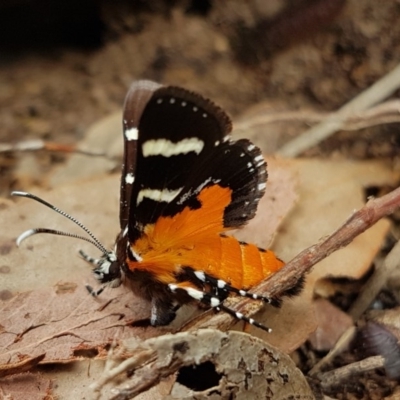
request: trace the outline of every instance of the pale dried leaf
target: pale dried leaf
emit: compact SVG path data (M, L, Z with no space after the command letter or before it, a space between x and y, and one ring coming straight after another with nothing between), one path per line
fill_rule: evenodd
M53 389L51 380L43 377L38 374L25 373L6 378L0 380L0 398L6 400L39 400L52 399Z
M87 290L81 285L74 283L69 283L65 285L59 285L54 288L40 289L15 295L12 299L2 302L0 310L2 317L2 331L0 335L0 359L3 364L12 363L28 357L33 357L45 353L45 358L41 363L73 361L87 357L106 357L109 344L117 340L135 335L146 338L161 332L154 328L131 328L130 323L147 318L149 314L148 303L141 299L136 297L127 289L123 287L108 291L100 299L95 299L88 295Z
M297 181L295 172L287 167L285 160L267 157L268 171L268 179L266 192L264 196L260 201L256 216L242 229L235 232L234 236L240 240L244 240L251 243L256 243L259 247L267 248L271 245L280 225L286 216L287 216L298 201L297 187Z

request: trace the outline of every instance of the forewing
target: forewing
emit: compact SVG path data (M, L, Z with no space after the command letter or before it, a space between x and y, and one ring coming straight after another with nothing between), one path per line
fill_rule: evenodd
M146 224L153 223L161 216L173 215L181 211L184 206L175 201L198 164L200 160L222 142L231 129L231 123L229 118L222 109L200 96L189 91L175 87L168 86L156 89L147 101L138 123L138 133L135 176L130 195L126 196L124 200L129 201L129 238L132 243L140 236Z

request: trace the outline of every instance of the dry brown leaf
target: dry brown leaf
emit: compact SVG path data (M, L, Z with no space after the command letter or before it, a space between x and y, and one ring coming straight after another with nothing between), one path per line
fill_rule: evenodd
M48 379L43 377L38 374L25 373L6 378L0 380L0 399L9 400L37 400L52 399L53 391L52 382Z
M30 370L45 358L45 354L41 354L35 357L26 358L21 361L14 363L8 363L0 366L0 378L11 375L19 374Z
M344 332L353 325L353 321L350 316L327 300L321 298L316 300L313 304L317 321L317 328L312 334L309 339L313 349L320 351L328 351L332 349L335 344Z
M267 157L268 180L266 193L260 201L256 216L244 228L233 233L240 240L245 240L251 243L255 243L263 248L267 248L271 245L280 225L284 219L290 212L298 200L296 173L292 170L288 169L285 161L280 159L276 159L272 157Z
M33 357L46 353L45 359L41 363L73 361L87 357L92 358L96 357L105 358L107 354L107 347L115 340L133 336L147 338L160 333L160 330L151 327L145 328L131 328L130 323L147 318L149 314L148 302L134 296L127 288L120 288L109 291L99 299L95 299L88 295L87 290L81 285L74 283L69 283L64 285L59 285L54 288L41 289L16 295L10 300L2 302L0 310L2 317L2 331L0 335L0 362L4 364L17 362L22 359Z

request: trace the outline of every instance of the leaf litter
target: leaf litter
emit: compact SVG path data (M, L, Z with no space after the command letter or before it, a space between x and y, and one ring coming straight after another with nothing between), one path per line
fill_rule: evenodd
M58 216L37 204L29 201L19 201L17 205L5 199L0 214L10 229L11 236L1 242L9 249L4 261L10 268L10 275L21 274L20 284L22 289L38 287L31 292L16 293L17 289L9 285L14 297L3 303L1 341L3 362L17 361L46 353L44 362L69 362L90 357L105 358L111 342L133 336L143 339L168 331L168 328L131 328L131 322L148 318L150 306L141 299L137 298L126 288L110 289L97 300L88 295L83 283L90 281L90 267L73 255L80 247L90 252L85 243L76 243L72 240L42 235L31 238L18 249L9 246L18 234L29 227L64 225L68 231L76 229L67 221L57 221ZM393 184L397 176L382 163L373 162L357 163L328 162L321 160L282 160L270 158L269 162L271 194L267 194L258 214L248 234L250 238L259 237L265 243L276 235L274 248L282 258L287 259L336 228L337 224L363 203L363 188L368 185ZM257 317L273 328L273 333L263 338L287 353L306 340L317 327L312 304L313 285L322 277L329 276L359 277L367 270L390 226L384 220L364 234L363 240L336 253L345 252L342 256L332 255L322 262L328 264L315 267L301 295L283 302L282 309L269 308ZM116 225L118 175L62 186L51 191L36 193L71 213L86 224L105 243L110 243L117 230L109 228ZM100 202L95 195L100 192L105 193ZM83 187L87 201L81 202ZM245 229L241 238L248 240ZM263 336L261 332L254 331L253 334ZM290 328L296 323L296 331Z
M21 200L17 206L9 200L1 199L0 223L10 228L0 239L0 246L3 255L4 283L0 298L4 301L2 313L13 320L0 332L0 340L8 347L4 355L16 363L45 354L44 362L67 362L87 358L104 358L111 342L133 335L143 340L178 328L176 326L159 329L130 327L131 322L148 317L150 306L124 288L107 290L103 298L95 300L88 296L83 284L92 281L89 267L75 255L80 247L90 254L94 251L86 244L64 238L41 235L31 238L17 250L12 243L22 231L32 227L55 227L66 226L65 230L79 232L69 222L57 220L58 216L37 204ZM267 194L260 205L257 217L239 234L241 239L257 243L265 248L275 238L273 248L282 259L289 260L299 252L335 230L352 212L364 205L364 189L369 186L394 186L400 177L383 162L353 162L314 160L284 160L270 157L268 161L270 174ZM320 279L333 276L359 278L368 270L388 231L390 224L383 220L358 237L349 245L320 262L308 276L302 295L284 301L281 309L266 308L255 317L273 328L273 333L267 336L252 328L252 335L258 335L287 354L297 348L318 328L318 320L315 316L313 302L314 289ZM72 214L90 228L110 248L118 229L117 217L119 176L100 176L116 166L115 160L102 164L98 158L95 168L82 174L83 168L76 168L76 160L86 163L81 155L71 155L70 164L45 179L56 188L50 191L31 190L35 193ZM116 117L111 115L103 126L101 120L91 131L93 136L103 129L105 142L111 151L109 159L117 159L118 149L115 143ZM103 308L98 306L98 302L108 305ZM35 308L36 303L46 305Z

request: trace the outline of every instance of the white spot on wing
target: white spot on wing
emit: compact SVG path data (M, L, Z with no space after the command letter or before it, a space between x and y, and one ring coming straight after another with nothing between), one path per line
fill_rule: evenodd
M265 189L266 187L266 183L262 183L258 184L258 187L257 187L259 191L261 191Z
M133 184L134 180L135 179L133 174L132 173L128 173L125 177L125 182L128 184Z
M200 281L205 282L206 280L205 273L202 271L195 271L194 274Z
M174 284L170 284L168 285L171 291L174 292L176 291L177 287L178 286Z
M178 201L178 204L182 204L189 198L193 195L200 193L201 190L210 182L217 183L221 181L219 179L215 179L215 180L210 177L209 177L193 191L194 190L189 190L189 191L182 195Z
M219 299L215 297L212 297L210 301L211 308L212 307L216 307L220 305L221 303Z
M226 286L226 282L225 282L222 280L218 280L217 283L217 287L221 289L222 289Z
M144 198L146 198L160 202L166 202L168 203L172 201L179 194L182 189L183 188L179 188L175 190L162 189L164 190L150 189L143 189L139 191L136 203L138 206Z
M176 143L174 143L167 139L150 140L143 143L142 148L143 155L144 157L161 155L159 156L169 157L174 155L185 154L192 152L199 154L202 150L204 146L204 142L196 137L186 138Z
M189 296L196 300L201 301L203 299L204 295L204 293L200 291L189 287L190 288L186 288L183 290L186 290Z
M125 136L128 141L135 140L139 139L138 138L138 129L135 127L128 129L124 131Z

